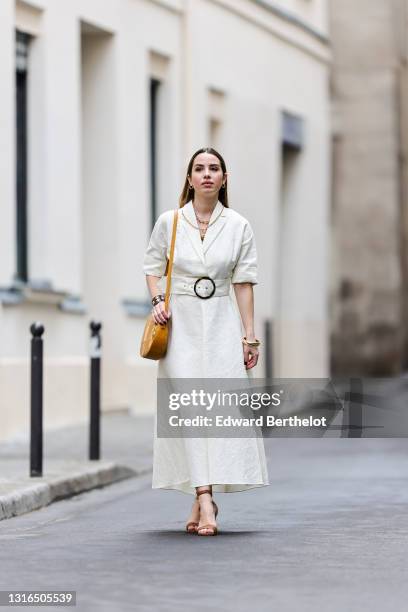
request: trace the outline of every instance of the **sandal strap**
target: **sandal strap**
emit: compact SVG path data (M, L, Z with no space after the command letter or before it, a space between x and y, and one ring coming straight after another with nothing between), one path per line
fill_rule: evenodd
M199 495L206 493L210 494L212 497L212 492L209 490L203 490L201 491L200 491L196 493L196 495L197 499Z
M206 524L208 525L204 525L198 528L197 531L199 532L204 529L210 529L214 532L212 533L215 534L218 532L218 529L216 525L210 524Z

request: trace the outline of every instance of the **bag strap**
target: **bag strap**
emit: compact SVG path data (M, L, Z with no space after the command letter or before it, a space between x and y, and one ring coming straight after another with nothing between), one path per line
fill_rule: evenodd
M167 277L165 297L165 309L167 312L170 293L171 283L171 276L172 268L173 264L174 250L176 235L176 230L178 218L178 209L175 209L174 214L173 226L169 258L168 262L167 271Z

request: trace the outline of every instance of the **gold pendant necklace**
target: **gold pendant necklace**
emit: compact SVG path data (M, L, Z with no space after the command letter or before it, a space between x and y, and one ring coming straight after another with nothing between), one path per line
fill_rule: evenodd
M206 226L206 227L203 228L199 228L200 235L201 241L203 241L205 237L205 235L209 225L209 220L207 221L202 220L199 218L195 209L194 206L193 207L195 214L196 219L199 224Z
M184 214L183 209L182 212L184 218L190 225L196 229L201 230L201 228L193 224ZM208 227L209 227L215 223L219 218L221 215L223 211L223 207L220 212L217 216L211 223L209 221L208 223Z

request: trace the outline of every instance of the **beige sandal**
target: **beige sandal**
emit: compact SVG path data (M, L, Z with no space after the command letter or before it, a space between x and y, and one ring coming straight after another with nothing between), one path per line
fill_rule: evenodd
M191 534L193 534L197 533L198 524L199 524L198 522L194 521L189 521L186 525L186 531ZM198 497L196 494L196 499L198 499Z
M207 536L214 536L218 534L218 529L216 525L211 524L207 524L200 527L197 526L197 533L198 535ZM214 507L214 511L215 517L216 519L218 512L218 507L214 500L212 500L212 503ZM207 493L211 495L212 497L212 492L209 490L205 490L197 492L197 497L202 494ZM213 530L209 533L201 533L201 530L211 530L209 529Z

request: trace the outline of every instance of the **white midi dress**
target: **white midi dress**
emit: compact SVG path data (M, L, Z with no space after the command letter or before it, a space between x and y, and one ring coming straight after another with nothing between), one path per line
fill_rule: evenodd
M240 314L234 298L232 284L242 282L257 284L257 256L254 235L249 222L240 214L218 201L213 211L204 240L201 239L191 201L178 210L178 220L171 282L169 339L166 355L158 363L158 379L195 378L231 378L247 380L253 373L245 368L241 338L243 334ZM203 437L157 437L157 411L154 421L152 488L173 489L195 495L195 487L211 484L214 492L234 492L269 485L263 437L215 438ZM162 277L158 284L164 294L166 283L165 268L169 256L174 209L162 213L155 223L145 255L143 269L144 273ZM202 276L209 276L216 284L215 295L203 300L194 293L193 283Z

